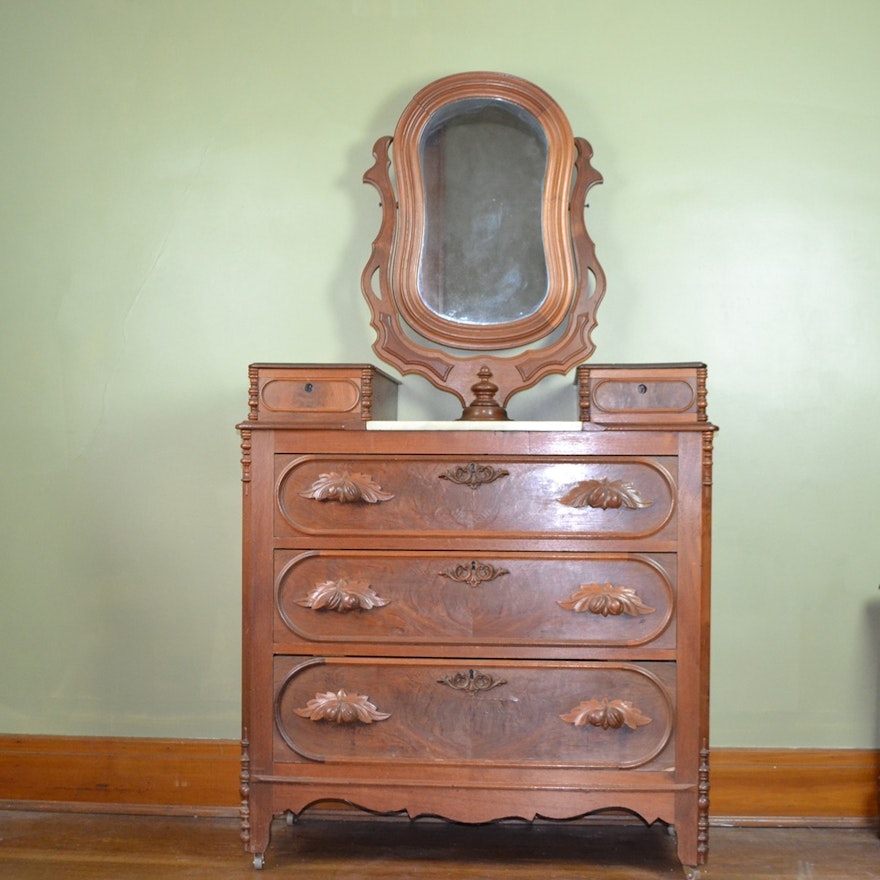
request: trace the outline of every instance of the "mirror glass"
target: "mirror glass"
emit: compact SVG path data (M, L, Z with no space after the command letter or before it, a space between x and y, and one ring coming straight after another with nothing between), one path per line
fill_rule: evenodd
M419 141L425 216L424 238L418 275L419 295L427 308L444 319L472 325L505 324L535 314L548 295L548 274L542 226L542 203L549 148L543 127L528 110L507 100L480 97L462 99L445 105L431 116Z

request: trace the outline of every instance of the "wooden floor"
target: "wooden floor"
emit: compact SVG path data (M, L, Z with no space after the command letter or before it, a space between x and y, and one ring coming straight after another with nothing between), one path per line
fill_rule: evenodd
M511 823L477 827L425 821L347 819L333 822L308 816L291 828L279 820L273 827L273 840L263 872L255 872L240 846L236 819L147 817L62 813L0 811L0 876L5 880L224 880L285 876L299 880L349 880L421 878L428 880L556 880L563 877L584 880L636 880L685 876L674 856L674 841L662 827ZM766 829L713 827L710 863L699 876L712 880L880 880L880 841L874 829Z

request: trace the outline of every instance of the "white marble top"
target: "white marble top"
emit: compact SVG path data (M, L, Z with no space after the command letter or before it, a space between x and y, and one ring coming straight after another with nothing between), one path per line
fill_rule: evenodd
M533 431L539 432L582 431L582 423L578 421L451 421L447 420L403 421L377 421L366 422L366 430L381 431Z

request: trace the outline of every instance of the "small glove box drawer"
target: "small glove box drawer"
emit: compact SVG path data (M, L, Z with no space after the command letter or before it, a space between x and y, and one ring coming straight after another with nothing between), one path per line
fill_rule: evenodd
M583 365L577 369L577 383L579 395L579 416L581 421L602 424L636 424L648 422L666 424L706 421L706 366L698 363L661 365Z
M330 426L364 428L369 420L392 420L396 418L398 382L371 365L361 364L339 365L304 364L255 364L250 367L249 422L290 423L292 427L309 428Z

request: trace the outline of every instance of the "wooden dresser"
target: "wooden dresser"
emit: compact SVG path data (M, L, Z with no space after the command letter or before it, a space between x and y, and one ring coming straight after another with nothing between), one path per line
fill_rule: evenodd
M325 801L346 802L368 810L478 822L509 817L568 819L603 809L622 809L675 826L681 862L693 866L705 861L708 833L709 543L713 430L706 417L705 366L685 365L580 367L569 423L394 423L396 383L369 365L254 365L250 371L250 413L242 424L244 520L242 835L256 867L262 867L273 817Z

